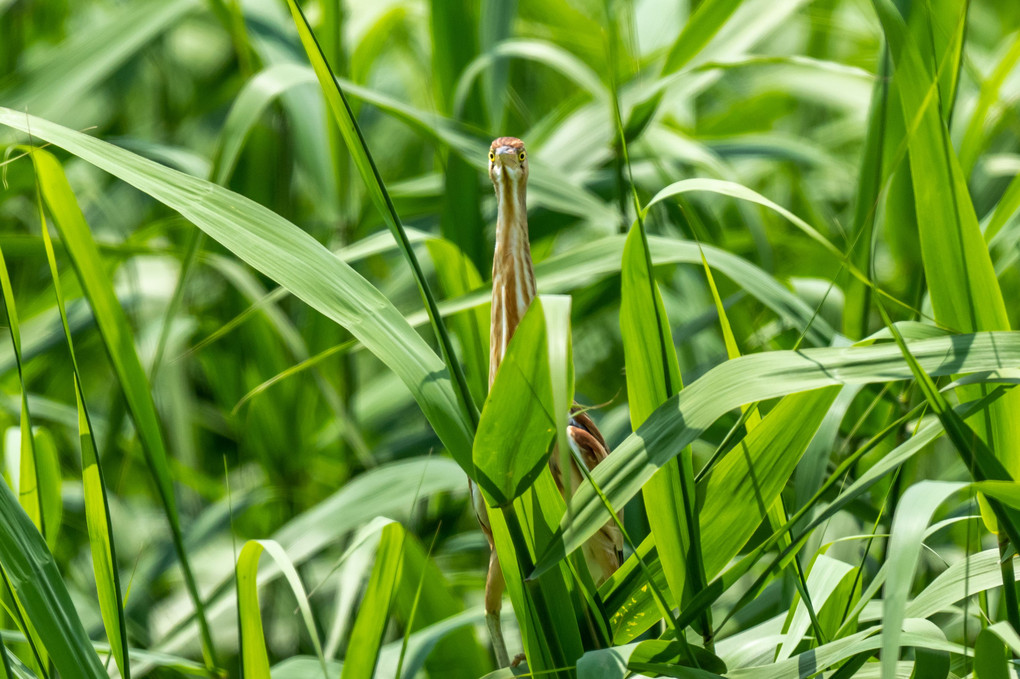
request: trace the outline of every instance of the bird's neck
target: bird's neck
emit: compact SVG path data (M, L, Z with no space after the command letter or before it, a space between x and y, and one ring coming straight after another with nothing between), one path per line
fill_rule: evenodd
M507 182L497 187L498 212L492 277L493 281L491 313L490 360L489 383L491 388L499 365L505 354L508 345L518 325L536 294L535 279L529 244L525 196L526 187L523 182L515 186Z

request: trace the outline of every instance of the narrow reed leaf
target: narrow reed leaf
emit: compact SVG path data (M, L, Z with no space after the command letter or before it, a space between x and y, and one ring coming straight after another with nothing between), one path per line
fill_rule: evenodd
M383 528L374 566L352 631L341 679L369 679L373 677L395 593L402 576L403 554L403 544L406 537L404 527L397 523L390 523Z
M210 668L216 667L215 650L205 617L204 608L185 549L164 440L148 380L137 353L128 321L105 270L95 242L61 166L50 152L38 150L32 153L41 193L49 209L96 319L107 353L136 425L148 465L158 492L191 600L197 611L202 629L203 654Z
M683 385L669 321L651 266L652 261L643 222L639 219L631 228L624 247L621 269L620 327L625 359L629 415L632 429L638 429L657 407L682 389ZM685 601L685 589L697 590L703 586L704 576L696 507L692 454L689 445L681 451L678 457L664 465L643 487L643 498L650 528L674 601Z
M469 468L471 425L460 408L444 365L378 290L293 224L248 199L216 185L159 165L112 145L40 119L0 108L0 124L5 124L58 144L85 160L109 172L178 211L241 258L347 329L395 372L404 381L454 458Z
M242 676L246 679L269 679L270 671L260 611L258 592L258 563L264 547L259 541L248 541L242 549L237 561L236 572L240 653Z
M593 477L614 506L620 506L636 494L658 468L678 454L680 447L693 441L723 414L746 403L833 385L881 382L908 379L913 375L895 346L876 345L868 347L823 348L759 353L732 360L714 368L657 409L641 428L616 447L609 457L594 470ZM934 376L1020 367L1020 333L1001 332L961 335L910 342L910 349L925 370ZM541 573L581 545L606 520L602 502L589 484L584 482L570 501L573 520L561 526L550 550L538 559L535 573Z
M355 117L321 50L301 9L295 0L287 0L302 43L318 78L320 86L338 125L352 159L362 177L372 201L393 234L412 271L441 350L442 357L452 378L454 391L462 412L475 428L478 423L478 411L472 399L468 385L430 288L380 174Z
M105 482L91 422L81 384L81 379L53 245L43 211L41 192L38 197L41 222L41 231L54 288L54 293L71 360L78 418L78 430L81 459L83 491L87 529L101 616L114 659L124 679L130 679L129 651L123 602L111 520Z
M928 32L936 29L926 25L924 38L915 40L897 9L889 0L875 0L875 6L893 57L904 122L918 122L907 142L922 256L931 303L937 322L958 332L1011 329L1004 298L992 265L987 246L980 230L964 173L951 141L942 112L952 97L940 79L940 71L955 71L958 55L951 43L944 54L938 51ZM1020 474L1020 392L1015 390L992 405L988 417L971 423L1014 477ZM951 12L959 25L965 21L967 2L950 2L945 10ZM988 392L979 385L959 388L960 400L973 400ZM935 20L926 12L924 22Z
M329 677L328 670L306 591L293 564L280 544L272 540L249 540L241 550L236 569L238 605L243 673L246 678L268 679L270 675L267 653L261 620L258 592L258 566L261 555L265 550L271 556L287 580L295 597L304 624L318 657L320 670L324 679Z

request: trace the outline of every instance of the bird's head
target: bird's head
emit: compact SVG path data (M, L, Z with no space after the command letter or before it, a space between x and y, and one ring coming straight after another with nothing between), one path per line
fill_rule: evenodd
M527 154L524 143L519 139L512 137L501 137L492 142L489 153L489 175L498 192L500 186L507 186L520 185L527 180L528 172L528 165Z

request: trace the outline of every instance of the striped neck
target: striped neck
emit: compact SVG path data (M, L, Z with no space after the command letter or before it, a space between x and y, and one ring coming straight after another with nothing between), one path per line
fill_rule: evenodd
M493 259L489 383L491 387L510 340L536 293L535 279L530 250L526 209L526 185L524 179L514 183L509 176L505 176L496 186L498 209L495 254Z

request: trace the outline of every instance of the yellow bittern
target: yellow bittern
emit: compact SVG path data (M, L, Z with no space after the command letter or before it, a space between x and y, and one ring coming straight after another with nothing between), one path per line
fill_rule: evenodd
M489 153L489 175L495 189L498 210L492 277L489 380L490 389L515 330L536 294L536 285L529 244L526 199L526 187L529 169L527 152L522 141L512 137L501 137L492 142ZM471 488L476 513L491 550L485 590L486 619L492 640L497 661L502 668L508 665L509 659L500 627L500 611L505 584L496 553L484 502L476 489ZM622 554L622 534L614 523L608 522L583 547L584 556L596 583L600 584L619 568ZM592 420L574 405L568 425L568 440L573 451L591 470L609 454L606 442ZM566 488L555 452L550 457L549 464L555 481L561 492ZM579 470L571 464L572 487L576 487L582 478Z

